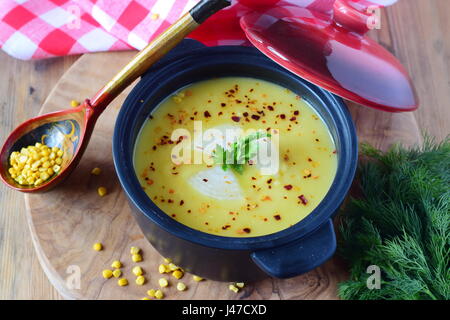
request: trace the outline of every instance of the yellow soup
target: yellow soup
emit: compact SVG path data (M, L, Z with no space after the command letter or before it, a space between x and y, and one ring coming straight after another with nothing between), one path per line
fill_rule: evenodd
M266 235L286 229L305 218L322 201L330 187L336 173L337 161L335 147L327 126L314 110L300 97L287 89L272 83L252 78L229 77L209 80L196 83L184 88L162 102L144 124L137 140L134 158L136 174L144 190L152 201L167 214L184 225L211 234L233 237L249 237ZM238 166L229 165L225 168L221 165L216 156L233 150L233 144L246 139L254 146L251 160L244 157L244 163ZM254 155L264 149L271 160L268 170L263 164L268 164ZM253 140L249 139L252 129L267 133ZM235 158L231 157L232 164L236 163Z

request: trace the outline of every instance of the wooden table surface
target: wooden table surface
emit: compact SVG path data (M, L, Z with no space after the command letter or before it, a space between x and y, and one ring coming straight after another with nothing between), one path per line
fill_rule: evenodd
M415 84L421 103L420 109L413 113L420 128L438 139L442 139L450 133L450 20L448 16L450 12L450 0L402 0L394 6L383 11L381 29L370 34L400 59L409 72ZM48 281L38 262L31 240L25 214L23 195L0 185L0 299L61 299L61 297ZM11 130L21 122L36 115L45 99L56 82L78 57L69 57L38 61L27 62L16 60L0 52L0 142L4 141Z

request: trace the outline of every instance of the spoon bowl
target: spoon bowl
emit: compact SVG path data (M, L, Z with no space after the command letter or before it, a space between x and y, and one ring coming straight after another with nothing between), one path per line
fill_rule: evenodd
M47 191L54 187L71 173L78 163L88 142L93 127L89 124L96 119L91 116L94 114L93 109L87 101L78 107L61 111L45 114L29 120L18 126L9 136L6 140L0 153L0 176L3 182L13 189L27 193ZM52 178L37 186L29 185L22 185L15 181L8 172L9 167L9 158L12 152L21 150L21 148L33 145L38 142L42 143L52 147L57 147L63 150L61 169L59 174L55 174Z

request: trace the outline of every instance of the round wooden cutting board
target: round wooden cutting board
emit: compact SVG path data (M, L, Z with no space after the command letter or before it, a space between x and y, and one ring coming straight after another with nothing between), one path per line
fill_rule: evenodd
M113 130L116 116L129 90L115 100L99 119L90 143L83 158L74 173L59 187L47 193L25 196L28 220L35 248L43 268L51 282L66 299L139 299L145 296L148 289L157 288L160 275L156 269L163 259L146 240L132 217L127 201L114 171L111 149ZM188 291L178 292L175 287L176 280L170 275L171 286L164 290L167 299L336 299L337 284L346 279L345 266L334 257L322 266L306 274L287 280L270 279L247 285L238 295L230 291L227 283L211 281L193 282L191 274L186 274L182 281L188 285ZM133 52L115 53L86 54L77 61L60 80L44 104L41 113L45 113L67 108L73 99L81 101L91 96L131 59ZM358 128L359 139L384 149L394 142L400 141L406 144L420 142L420 133L413 114L390 114L350 104L349 105ZM131 261L129 251L131 246L137 246L143 249L143 261L138 263L146 273L147 283L140 287L134 283L135 276L131 274L131 268L136 264ZM118 259L124 263L123 274L130 281L127 287L119 287L115 278L104 280L101 271L110 267L112 261ZM106 197L99 197L96 190L102 185L109 189ZM105 250L98 252L92 250L92 244L102 242ZM90 170L98 166L103 170L100 176L91 175Z

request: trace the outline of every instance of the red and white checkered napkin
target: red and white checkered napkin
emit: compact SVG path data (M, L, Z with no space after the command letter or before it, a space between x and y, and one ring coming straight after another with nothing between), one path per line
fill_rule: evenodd
M90 52L141 49L155 37L196 4L200 0L0 0L0 45L3 50L12 56L23 60L45 58ZM279 5L281 3L287 3L322 11L330 11L335 0L234 0L232 6L217 13L192 34L192 37L208 45L230 44L239 45L246 42L245 36L239 26L239 17L255 7L260 8L261 4ZM357 2L377 2L381 4L391 4L397 0L351 0Z

